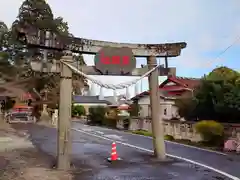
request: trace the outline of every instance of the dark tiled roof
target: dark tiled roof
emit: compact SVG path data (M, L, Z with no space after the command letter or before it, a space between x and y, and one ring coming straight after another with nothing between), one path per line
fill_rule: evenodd
M75 95L77 96L73 96L73 99L74 103L88 103L103 104L112 104L108 101L104 100L100 100L99 101L98 96L85 96Z
M111 105L118 106L122 104L131 104L131 101L126 99L125 95L118 95L117 98L117 102L115 102L114 97L115 96L108 96L104 97L105 100L111 102Z

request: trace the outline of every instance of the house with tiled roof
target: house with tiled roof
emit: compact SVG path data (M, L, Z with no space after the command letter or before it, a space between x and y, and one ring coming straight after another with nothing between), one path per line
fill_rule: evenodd
M163 114L163 118L167 119L178 118L178 110L176 106L175 105L175 100L181 98L185 98L192 97L192 94L195 88L196 89L200 84L200 79L174 76L169 76L166 80L159 85L159 89L161 109L161 114ZM136 102L139 104L140 108L140 116L144 117L148 117L151 116L150 101L149 95L149 91L145 91L141 93L132 98L131 100Z
M120 110L128 110L129 105L130 103L126 98L125 96L121 95L117 96L117 101L113 100L115 99L114 96L107 96L102 99L98 96L93 96L83 95L85 96L79 95L74 95L73 98L73 104L76 105L80 105L84 106L87 113L88 113L88 111L89 107L96 106L103 106L113 108L117 108Z
M88 114L89 110L90 107L97 106L101 106L108 107L106 106L111 105L111 102L107 101L108 100L103 100L99 99L99 96L88 96L74 95L73 98L73 104L75 105L79 105L84 106L85 110L86 110L86 114Z

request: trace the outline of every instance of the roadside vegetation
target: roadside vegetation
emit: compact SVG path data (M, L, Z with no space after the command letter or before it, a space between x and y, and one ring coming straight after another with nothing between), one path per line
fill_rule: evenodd
M72 109L72 116L74 117L78 117L85 116L86 115L86 111L84 107L85 106L78 105L74 106L73 104Z
M176 139L171 135L165 135L164 138L165 140L194 146L199 147L220 151L223 150L224 138L225 140L224 133L224 128L222 124L215 121L208 121L204 120L196 123L194 127L197 133L199 133L202 139L202 141L198 142L194 142L189 139ZM152 133L144 130L137 130L133 131L130 131L134 134L142 135L145 136L152 137Z
M89 108L88 123L88 124L92 125L105 126L112 128L116 128L117 121L119 117L118 116L118 110L115 108L113 109L101 106L94 106Z
M9 27L0 18L0 80L4 86L0 90L1 93L9 92L16 97L20 99L24 93L29 92L34 95L37 102L32 103L34 110L33 114L38 118L40 113L43 102L48 104L48 108L55 109L58 107L59 101L59 89L60 75L51 73L47 75L40 72L32 72L30 61L40 61L43 57L43 50L30 48L26 49L25 46L18 41L18 30L24 27L32 26L44 31L49 30L61 36L73 36L69 31L68 22L65 21L63 17L55 17L50 6L45 0L24 0L19 8L16 18ZM81 94L80 88L88 86L85 79L73 73L73 92L76 94ZM59 60L64 53L52 50L48 50L48 58L50 61L54 59ZM82 54L76 53L75 52L73 57L79 66L85 64ZM2 106L2 111L6 111L11 107L12 99L8 99Z
M202 79L199 87L193 91L193 98L182 98L177 100L176 104L178 107L180 116L189 121L212 120L223 123L240 123L240 73L232 69L225 67L218 67L210 72L208 75L204 75Z

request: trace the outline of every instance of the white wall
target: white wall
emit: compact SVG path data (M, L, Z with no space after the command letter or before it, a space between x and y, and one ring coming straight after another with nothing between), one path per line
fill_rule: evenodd
M149 96L145 96L141 98L140 98L138 102L138 104L146 104L150 105L150 100ZM160 102L164 102L164 99L160 97Z
M172 100L166 100L165 102L161 102L160 105L160 112L163 118L167 120L168 119L172 119L174 117L178 117L178 109L176 105L175 107L175 102Z
M164 119L170 119L178 116L178 108L173 104L175 104L174 100L165 100L162 98L160 98L160 103L161 107L160 108L161 114ZM146 96L139 99L138 103L140 107L140 117L150 117L151 115L150 103L150 99L149 96Z
M140 98L138 102L139 105L144 104L145 104L149 105L150 103L150 101L149 96L145 96L145 97Z

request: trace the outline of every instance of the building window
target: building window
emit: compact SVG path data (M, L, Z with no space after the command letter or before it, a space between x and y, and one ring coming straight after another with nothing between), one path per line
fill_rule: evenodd
M164 111L164 115L167 115L167 109L165 107Z

